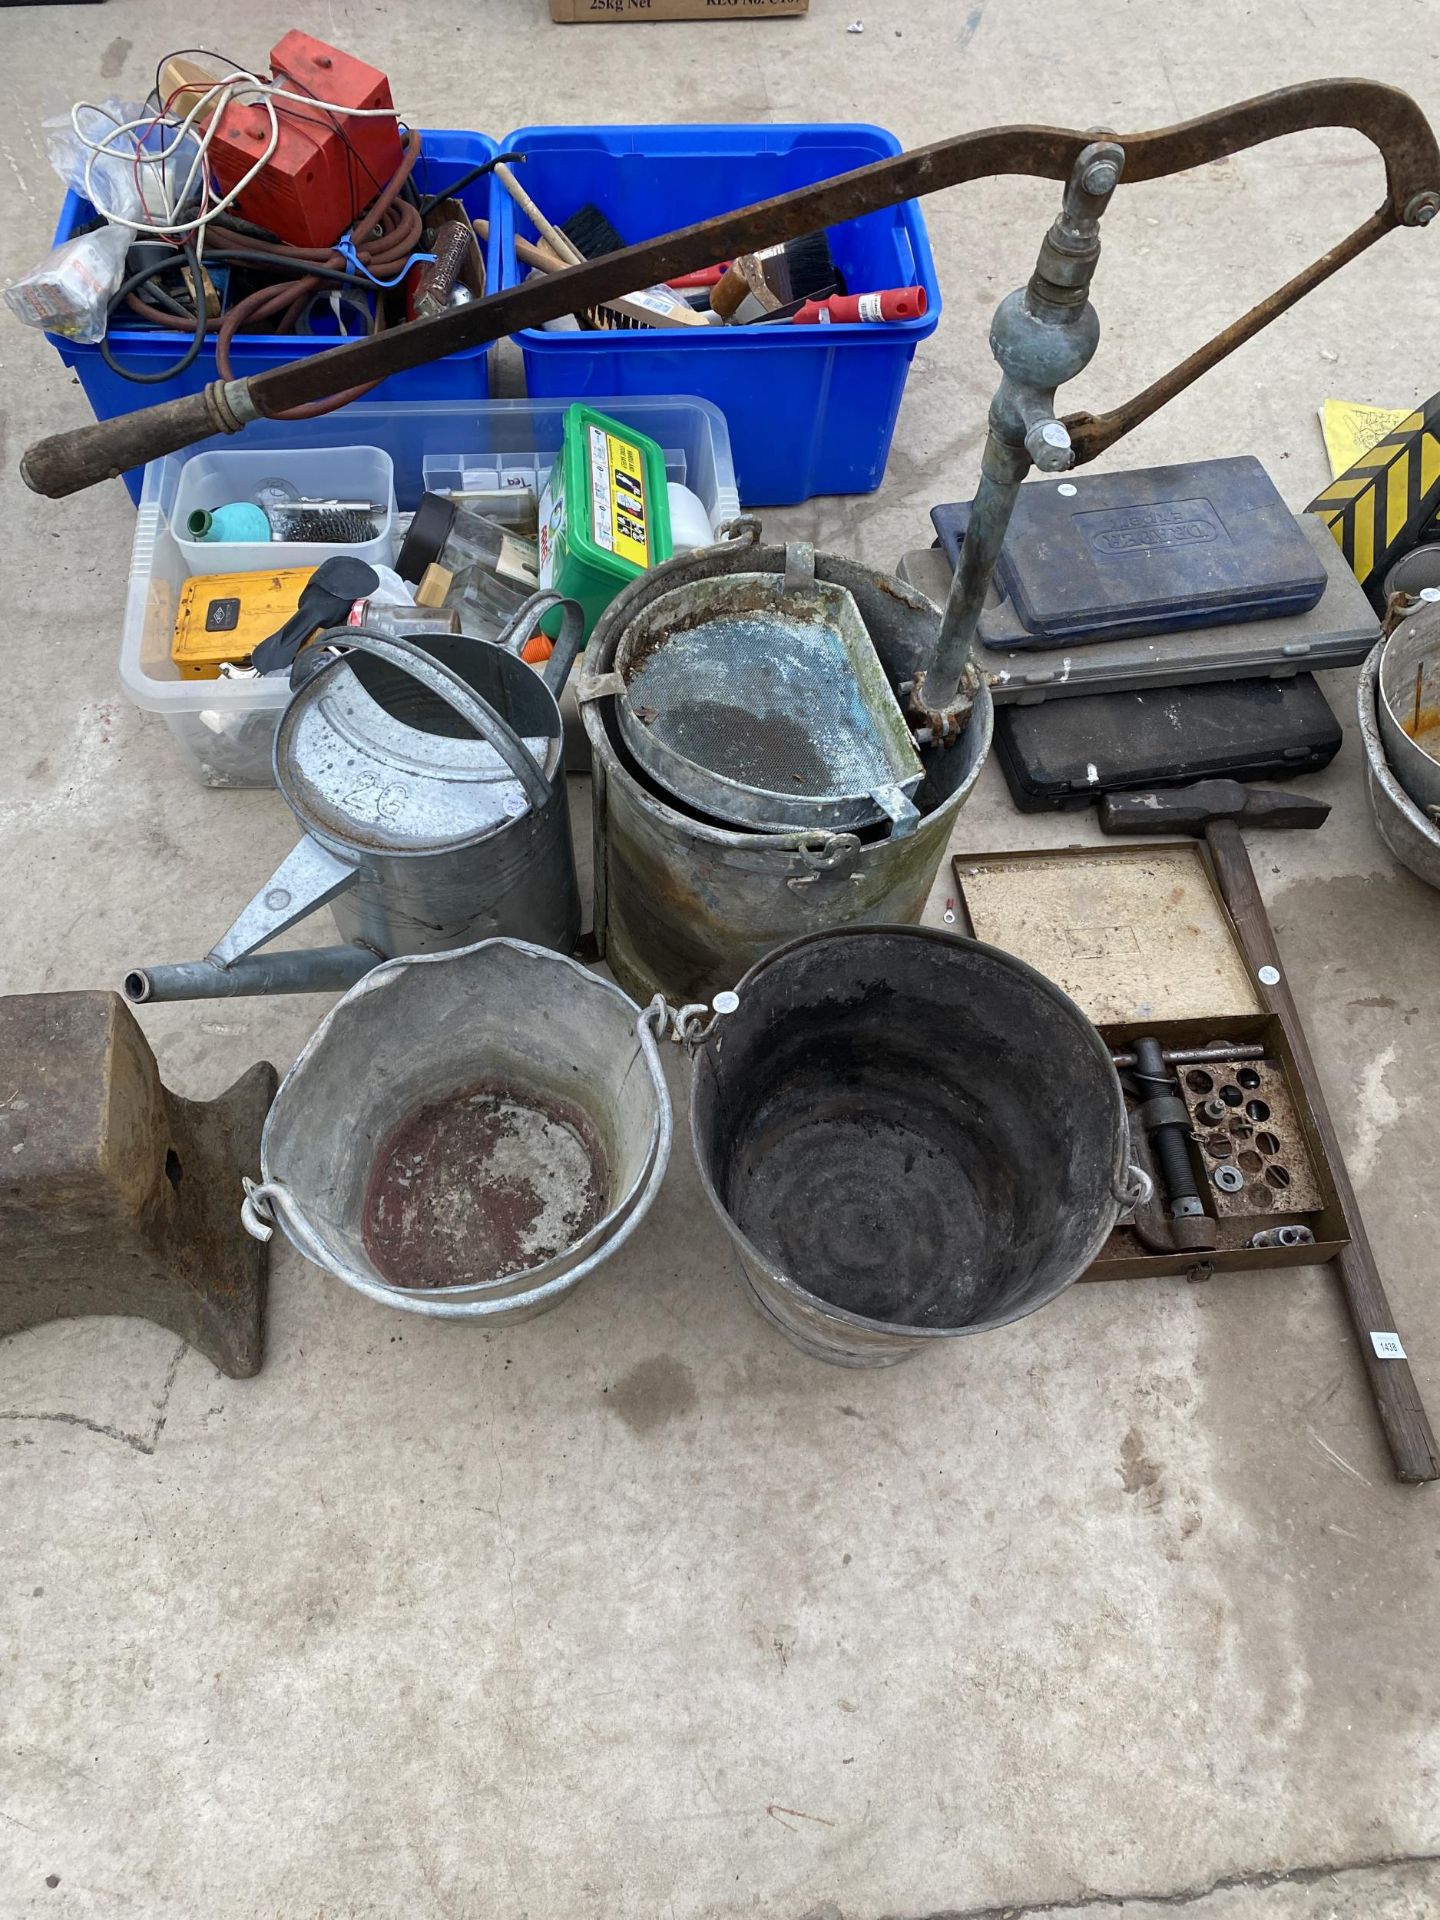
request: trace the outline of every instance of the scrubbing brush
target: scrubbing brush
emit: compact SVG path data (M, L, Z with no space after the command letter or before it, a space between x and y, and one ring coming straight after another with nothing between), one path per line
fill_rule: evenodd
M612 224L593 203L586 203L561 225L561 230L586 260L592 260L623 249L626 243Z
M712 321L709 312L694 309L681 294L665 286L654 286L606 302L584 314L585 322L599 330L627 331L654 328L702 327ZM609 220L591 203L586 203L565 222L560 231L589 260L620 250L627 244Z

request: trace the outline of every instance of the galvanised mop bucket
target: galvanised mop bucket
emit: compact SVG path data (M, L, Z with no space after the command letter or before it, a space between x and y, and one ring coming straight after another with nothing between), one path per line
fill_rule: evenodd
M955 745L924 747L918 824L863 829L775 830L736 826L686 809L647 773L627 746L611 682L625 635L663 599L744 576L769 575L779 583L803 564L821 586L841 589L852 598L891 688L898 688L931 662L942 618L929 599L890 576L837 555L743 538L673 559L635 578L602 615L586 648L577 695L592 755L595 935L600 952L618 981L641 1003L662 991L672 1002L709 1001L780 943L836 926L918 921L962 807L970 796L990 747L994 714L988 685L979 686L967 724Z
M263 1130L260 1183L246 1182L245 1225L263 1239L277 1222L301 1253L370 1298L411 1313L490 1322L520 1320L552 1306L621 1245L644 1217L664 1176L671 1144L671 1112L655 1039L664 1005L641 1012L620 990L562 954L501 937L455 951L387 960L348 991L316 1030L281 1085Z
M702 1182L735 1244L754 1302L797 1346L822 1359L855 1367L889 1365L940 1339L994 1329L1038 1309L1078 1278L1149 1183L1130 1166L1129 1130L1119 1081L1105 1042L1073 1002L1045 976L998 948L925 927L848 928L797 940L768 955L739 982L736 1007L719 1014L696 1042L691 1135Z

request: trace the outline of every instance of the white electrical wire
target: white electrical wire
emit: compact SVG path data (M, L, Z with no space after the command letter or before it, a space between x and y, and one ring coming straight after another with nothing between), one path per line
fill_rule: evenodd
M197 234L196 254L200 253L209 223L229 209L269 163L279 142L280 122L272 101L282 99L348 116L399 118L393 107L367 109L342 105L286 89L249 72L232 70L201 91L184 119L179 122L161 106L157 112L119 123L107 108L84 100L71 108L71 123L77 139L88 152L84 176L85 194L98 214L114 224L163 237ZM246 104L263 104L270 122L264 151L231 190L212 202L207 155L226 108L244 93L257 97ZM132 162L137 167L158 167L166 221L140 221L107 206L97 197L93 170L100 159ZM168 163L189 138L196 146L195 156L178 194L171 191ZM85 112L110 122L111 130L96 140L83 131L78 117ZM135 136L141 128L148 135L162 128L174 128L175 139L154 149ZM192 219L176 219L198 185L201 211ZM195 122L213 101L214 109L200 133L193 132ZM130 150L122 153L115 144L128 137ZM142 211L149 211L142 186L140 193Z

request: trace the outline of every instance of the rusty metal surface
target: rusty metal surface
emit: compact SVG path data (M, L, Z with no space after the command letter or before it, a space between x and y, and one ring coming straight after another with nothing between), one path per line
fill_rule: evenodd
M594 1121L582 1106L543 1087L508 1076L491 1074L444 1098L422 1103L404 1117L377 1149L364 1204L363 1243L381 1277L394 1285L414 1288L484 1285L559 1257L591 1231L606 1211L610 1186L608 1157Z
M1085 412L1065 416L1064 424L1070 436L1077 466L1100 455L1290 307L1400 222L1389 201L1343 240L1141 392L1117 408L1098 416Z
M668 234L470 304L429 322L416 322L251 379L250 394L266 414L593 306L631 290L943 189L1002 173L1065 181L1094 132L1022 124L961 134ZM1125 183L1141 182L1180 173L1295 132L1331 126L1353 128L1377 146L1385 162L1387 201L1394 221L1420 191L1440 191L1440 151L1419 106L1401 90L1371 81L1339 79L1286 88L1159 130L1114 136L1125 150Z
M1229 1193L1210 1183L1210 1202L1219 1218L1317 1213L1323 1204L1320 1190L1282 1067L1275 1059L1231 1059L1181 1069L1179 1080L1194 1122L1196 1141L1207 1170L1232 1165L1244 1178L1243 1188ZM1216 1099L1228 1109L1224 1118L1211 1121L1201 1109Z
M191 1102L166 1089L141 1028L118 995L78 991L0 997L0 1336L54 1319L94 1315L142 1317L184 1338L229 1377L251 1377L261 1367L268 1252L241 1231L236 1208L243 1170L254 1161L277 1076L269 1063L258 1063L216 1100Z
M417 321L238 382L214 384L202 395L41 440L22 459L22 474L33 489L58 498L129 466L207 436L216 425L277 413L591 307L643 286L955 185L1002 173L1065 180L1094 133L1022 124L959 135L525 283L428 320ZM1374 220L1341 246L1357 250L1395 223L1424 218L1425 195L1440 198L1440 150L1418 105L1401 90L1370 81L1337 79L1283 89L1164 129L1114 136L1125 150L1125 182L1141 182L1179 173L1291 133L1333 126L1357 130L1378 148L1385 162L1386 197ZM1272 317L1264 303L1204 350L1199 372Z

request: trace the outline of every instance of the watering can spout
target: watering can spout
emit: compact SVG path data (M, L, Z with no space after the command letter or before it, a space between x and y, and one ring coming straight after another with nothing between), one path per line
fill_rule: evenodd
M356 883L359 868L335 857L308 835L301 840L206 956L217 968L227 968L288 929Z
M256 950L356 883L359 869L334 857L310 836L304 837L203 960L132 970L124 977L124 992L131 1003L229 997L263 993L338 991L350 987L380 961L381 954L361 944L258 954Z
M359 944L251 955L225 967L210 959L131 970L123 980L125 996L132 1004L286 993L344 991L379 964L382 956Z

